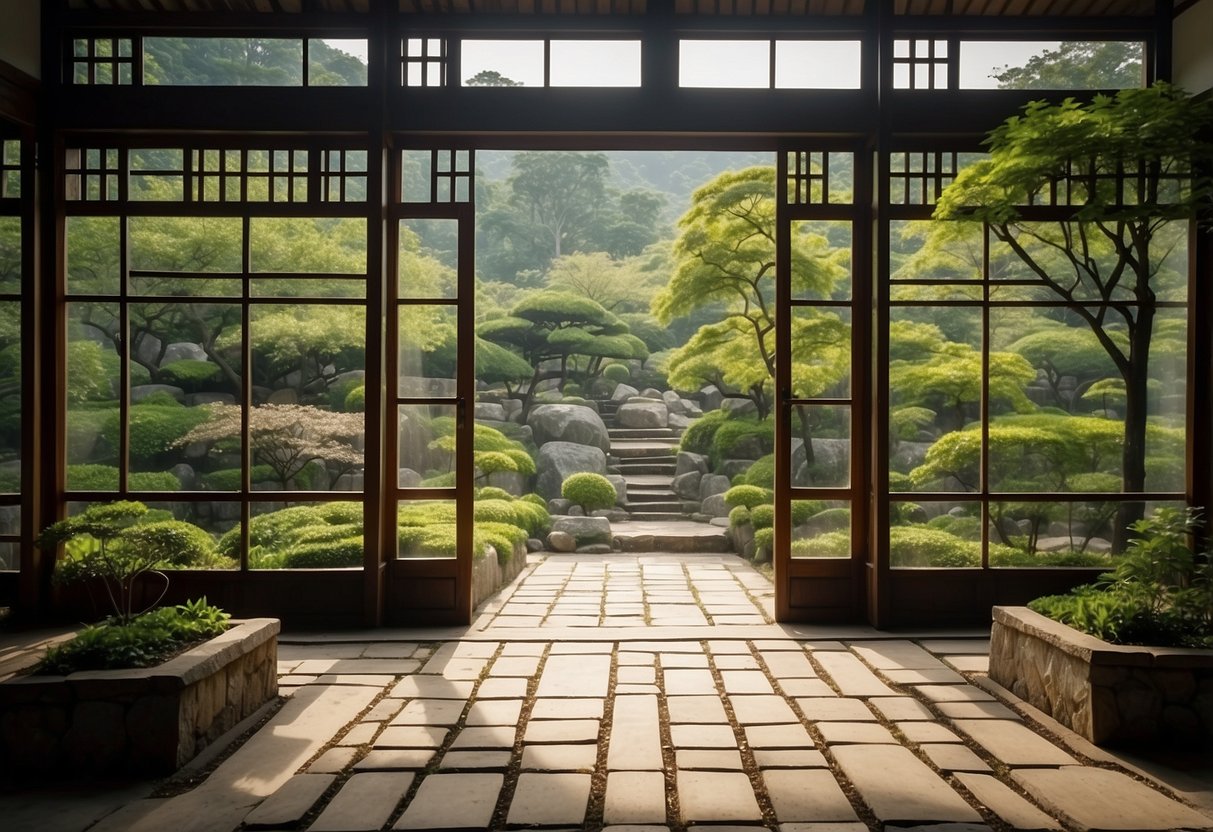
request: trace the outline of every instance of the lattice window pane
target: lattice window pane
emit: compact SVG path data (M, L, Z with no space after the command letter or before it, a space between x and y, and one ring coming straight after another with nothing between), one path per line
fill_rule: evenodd
M895 89L947 89L949 85L949 42L945 39L920 38L912 41L899 39L893 42L893 85Z
M412 37L403 39L401 52L402 66L402 85L408 87L439 87L447 85L447 40L443 38L421 37Z
M123 154L118 149L80 148L70 148L65 151L64 167L65 173L65 199L72 201L115 201L122 197L120 184L124 177Z
M469 150L405 150L402 154L402 201L409 203L466 203L472 200L472 178L474 166L473 152Z
M68 82L76 85L132 85L134 76L134 57L135 47L132 38L97 37L73 38L71 42Z
M788 179L787 187L789 204L797 205L851 204L853 197L853 154L848 152L801 151L789 153L787 157Z
M20 139L5 139L0 142L0 199L16 199L21 197L21 173L20 169L21 147Z

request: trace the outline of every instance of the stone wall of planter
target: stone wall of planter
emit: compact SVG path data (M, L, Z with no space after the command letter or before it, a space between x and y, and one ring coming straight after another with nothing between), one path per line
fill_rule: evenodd
M0 684L0 768L11 772L64 774L69 773L108 774L123 772L166 774L174 771L277 694L277 619L251 619L236 623L227 632L154 668L81 672L66 677L22 675Z
M527 550L525 544L518 544L508 561L504 565L500 564L496 555L490 551L484 557L473 560L473 608L477 607L520 573L527 563Z
M1213 650L1112 645L1022 607L995 607L991 637L990 678L1093 742L1106 745L1160 745L1207 746L1213 743Z

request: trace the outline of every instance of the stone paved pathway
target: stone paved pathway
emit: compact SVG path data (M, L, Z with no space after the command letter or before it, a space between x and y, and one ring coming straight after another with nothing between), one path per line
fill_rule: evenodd
M279 647L282 710L195 787L175 797L130 800L97 823L57 822L53 799L39 812L0 814L5 832L89 829L93 832L238 832L251 829L362 832L447 829L725 830L856 832L930 827L951 832L1213 829L1213 814L1204 814L1161 788L1057 738L983 686L986 639L772 637L763 611L770 598L742 562L571 558L546 561L487 613L493 626L465 640L397 641L401 633L382 633L376 641L342 642L339 634L288 638ZM637 619L628 637L599 638L590 620ZM710 623L696 639L662 625L664 620ZM755 625L721 625L748 603ZM518 630L510 618L539 619L538 629Z

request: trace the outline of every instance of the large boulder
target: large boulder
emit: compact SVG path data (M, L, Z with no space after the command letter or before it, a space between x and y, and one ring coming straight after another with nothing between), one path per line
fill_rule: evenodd
M751 459L726 459L717 466L716 473L729 477L731 481L736 475L745 473L752 466L754 461Z
M205 361L209 359L207 353L199 344L187 342L177 342L168 344L165 350L161 366L181 360Z
M712 385L709 385L702 388L698 394L703 411L710 411L715 410L721 407L723 401L723 397L719 389Z
M605 454L610 451L610 439L608 431L600 416L592 408L575 404L544 404L533 408L528 417L527 424L532 430L534 442L541 447L552 442L572 443L597 448Z
M671 414L685 414L685 409L682 398L675 391L664 391L661 396Z
M717 474L708 474L701 477L699 496L701 500L705 500L709 497L726 492L731 486L731 482L729 478L725 476Z
M695 501L699 499L700 484L703 474L698 471L689 471L675 476L672 481L672 490L683 500Z
M746 398L731 398L723 400L720 407L730 414L731 418L736 418L757 415L757 407L753 400Z
M501 404L487 401L477 401L474 407L474 416L477 421L486 420L501 421L503 422L507 420L507 414L504 407Z
M130 388L130 403L136 404L156 394L166 394L179 402L185 403L185 393L182 388L165 384L147 384L145 385L135 385Z
M620 383L615 388L610 398L611 401L618 402L624 402L631 398L639 395L639 391L635 388L625 383Z
M702 474L709 472L709 458L705 455L691 452L681 451L677 453L675 475L681 475L692 471L696 471Z
M669 412L665 403L659 400L651 401L630 401L620 406L616 415L618 423L625 428L662 428L667 426Z
M559 441L550 441L540 447L536 459L537 476L536 491L546 499L559 497L562 483L571 474L581 472L606 474L606 456L601 449L591 446Z
M684 430L689 427L693 420L689 417L685 415L672 412L669 416L667 425L672 429L680 431Z
M616 493L616 501L617 505L623 505L627 503L627 487L626 480L622 475L616 474L608 474L604 476L612 485L615 489Z
M727 517L732 509L724 500L723 494L714 494L704 499L701 503L700 511L704 514L713 517Z
M608 545L611 541L611 528L610 521L604 517L588 517L561 516L553 518L551 534L565 533L573 537L578 546L604 543Z

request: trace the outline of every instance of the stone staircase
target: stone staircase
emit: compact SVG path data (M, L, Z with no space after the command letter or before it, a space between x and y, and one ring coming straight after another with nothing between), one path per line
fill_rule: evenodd
M619 428L616 418L617 402L599 401L600 414L608 428L611 444L611 455L618 460L618 473L623 476L627 485L627 501L625 505L633 521L664 521L685 519L682 503L671 487L676 467L676 451L680 435L671 428Z

